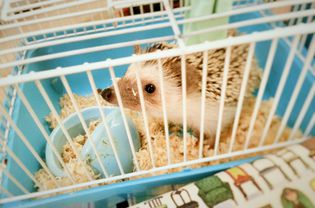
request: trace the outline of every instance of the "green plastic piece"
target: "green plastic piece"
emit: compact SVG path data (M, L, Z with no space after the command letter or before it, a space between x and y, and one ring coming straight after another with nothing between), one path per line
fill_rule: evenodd
M204 16L216 13L226 12L232 9L232 0L185 0L185 6L189 6L192 8L185 13L185 18L190 18ZM189 23L184 24L183 33L184 34L217 26L223 25L228 23L229 19L228 17L224 17L218 18L208 20ZM202 43L206 41L212 41L227 38L227 30L221 30L219 31L202 33L202 34L195 35L188 37L185 41L186 44L189 45Z
M212 207L217 204L225 201L229 199L233 199L233 195L231 189L230 191L230 187L223 186L218 188L217 188L207 193L205 198L203 199L208 206L211 207Z
M206 197L206 193L204 191L200 190L199 189L198 194L202 199L205 199Z
M205 178L194 183L196 184L196 185L200 190L201 191L205 193L209 192L209 191L218 187L223 186L223 182L216 176L212 176Z

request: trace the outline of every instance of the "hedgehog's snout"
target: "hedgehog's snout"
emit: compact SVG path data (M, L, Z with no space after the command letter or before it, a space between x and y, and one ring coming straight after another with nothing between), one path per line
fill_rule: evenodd
M97 90L100 95L101 95L103 99L109 102L112 102L114 100L115 96L115 94L112 88L107 88L103 90L99 89Z

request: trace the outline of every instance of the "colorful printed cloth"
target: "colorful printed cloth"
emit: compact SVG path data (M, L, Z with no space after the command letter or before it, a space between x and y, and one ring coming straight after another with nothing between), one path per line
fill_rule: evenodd
M274 154L267 155L250 163L240 165L187 185L174 191L169 192L131 207L136 208L195 208L199 207L224 208L240 207L257 208L315 208L315 139L311 139L302 145L294 145L286 148Z

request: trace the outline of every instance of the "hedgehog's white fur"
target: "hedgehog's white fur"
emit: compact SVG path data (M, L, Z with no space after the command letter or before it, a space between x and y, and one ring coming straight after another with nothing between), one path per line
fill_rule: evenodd
M182 98L182 92L180 88L176 86L174 81L170 78L171 79L164 79L163 83L164 85L164 94L166 102L166 108L168 120L174 123L183 123L183 115L182 111L183 107ZM196 93L195 95L191 95L186 97L187 118L187 125L194 129L200 129L201 113L201 95ZM211 135L215 134L218 120L219 103L213 103L206 99L205 108L204 128L206 134ZM149 80L156 86L158 91L156 93L162 95L161 91L161 87L159 77L160 75L156 65L150 65L139 70L139 76L140 80ZM152 105L144 98L146 110L150 116L156 118L163 119L163 113L162 105L158 106ZM225 106L222 122L222 128L226 128L229 123L231 123L234 116L235 108L234 106ZM132 80L136 80L136 70L139 66L135 64L132 64L125 75L125 78ZM134 88L133 91L137 91ZM177 105L172 105L171 103L175 104Z
M123 102L124 107L134 110L141 111L141 107L139 98L136 73L137 69L142 86L146 111L148 115L157 118L163 119L163 112L161 95L160 76L160 71L156 60L140 63L135 63L130 65L124 77L118 81L118 86ZM206 93L204 128L204 132L206 136L211 136L215 135L218 124L221 87L225 52L222 48L214 51L209 51L208 59L208 75ZM163 72L164 94L166 103L167 117L170 122L177 124L183 123L183 108L180 63L180 57L171 57L173 58L162 59ZM186 56L186 75L187 81L186 100L187 126L199 133L201 117L201 77L202 53L197 53ZM230 68L226 90L226 96L224 110L221 124L222 130L233 122L239 91L248 50L248 46L242 45L232 49ZM248 91L251 92L257 83L258 78L257 67L253 60L251 74L249 78ZM169 49L176 46L165 43L161 43L148 49L146 52L152 52L159 49ZM144 87L147 83L152 84L156 87L155 93L150 94L144 91ZM117 104L116 98L112 100L106 100L114 104Z

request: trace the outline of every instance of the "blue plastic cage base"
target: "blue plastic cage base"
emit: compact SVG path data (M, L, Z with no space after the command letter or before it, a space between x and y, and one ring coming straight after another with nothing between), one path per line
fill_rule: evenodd
M203 178L232 167L238 166L244 163L249 163L260 157L253 157L251 158L243 159L235 161L212 166L205 167L194 169L186 169L181 172L156 176L152 177L126 181L97 187L68 194L63 194L56 196L32 201L32 200L23 201L7 204L6 207L50 207L63 206L67 204L78 203L96 202L97 206L95 207L111 207L108 205L114 205L124 199L127 199L128 194L131 194L141 196L141 200L145 200L155 195L156 188L163 186L186 184Z

